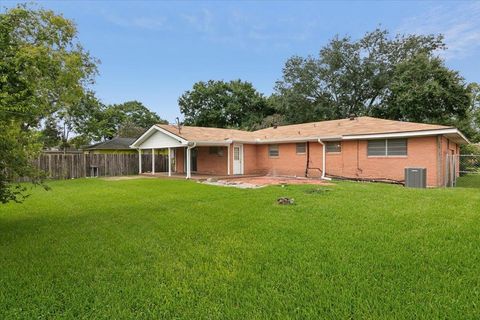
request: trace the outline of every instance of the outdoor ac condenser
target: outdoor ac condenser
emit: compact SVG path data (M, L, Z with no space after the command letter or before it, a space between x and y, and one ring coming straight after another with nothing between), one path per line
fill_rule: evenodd
M426 188L427 186L426 180L427 178L427 169L425 168L405 168L405 187L416 188Z

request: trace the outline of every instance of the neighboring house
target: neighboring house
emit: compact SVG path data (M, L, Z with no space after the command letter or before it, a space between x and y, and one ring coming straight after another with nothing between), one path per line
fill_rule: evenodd
M83 148L84 152L91 154L114 153L134 153L137 151L130 149L130 145L138 139L134 138L128 138L116 137L112 139L91 145L87 147Z
M369 117L354 118L274 127L251 132L241 130L167 125L154 125L130 145L141 153L147 150L166 148L171 159L171 167L169 172L184 173L189 179L193 172L199 174L228 175L245 175L256 174L319 177L340 177L358 179L387 180L403 181L405 167L427 167L427 186L443 186L446 154L459 154L459 145L469 143L462 133L454 127L387 120Z

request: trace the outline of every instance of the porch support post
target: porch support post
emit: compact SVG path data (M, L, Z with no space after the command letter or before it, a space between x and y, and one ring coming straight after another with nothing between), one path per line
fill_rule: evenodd
M142 174L142 153L141 149L138 149L139 157L139 174Z
M188 146L186 149L187 167L186 165L187 172L186 173L186 178L189 179L191 178L191 150Z
M155 173L155 149L152 148L151 153L152 151L152 175L156 174Z
M169 146L168 151L168 175L170 178L171 174L171 170L172 172L171 167L171 149Z
M230 148L230 144L228 144L227 149L227 175L230 175L230 150L231 152Z

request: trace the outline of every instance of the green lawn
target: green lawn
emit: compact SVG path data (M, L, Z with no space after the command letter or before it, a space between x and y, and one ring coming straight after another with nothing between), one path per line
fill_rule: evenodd
M478 188L480 191L480 173L475 173L477 174L469 174L462 176L458 178L456 186L460 187L469 188Z
M251 319L279 318L356 319L421 318L480 319L480 189L466 188L415 190L392 185L344 182L328 187L304 186L270 187L253 191L203 185L190 181L145 179L125 181L84 180L51 182L52 191L36 189L24 204L11 204L0 207L0 319L153 319L166 318ZM278 206L275 200L281 196L294 197L296 205Z

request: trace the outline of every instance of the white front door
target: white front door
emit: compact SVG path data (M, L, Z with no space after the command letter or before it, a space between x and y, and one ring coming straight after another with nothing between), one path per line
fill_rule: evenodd
M243 174L243 145L234 145L233 148L233 173L234 175Z

